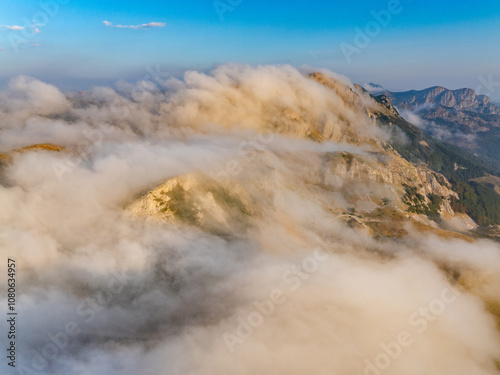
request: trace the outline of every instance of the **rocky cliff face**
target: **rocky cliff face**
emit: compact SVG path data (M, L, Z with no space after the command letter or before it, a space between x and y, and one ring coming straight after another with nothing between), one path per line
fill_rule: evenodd
M468 149L476 154L500 161L500 152L497 145L500 140L500 107L494 104L488 96L478 95L474 90L467 88L455 90L450 90L437 86L419 91L414 90L406 92L395 92L383 91L384 95L405 114L407 119L423 129L431 135L442 140ZM414 116L409 115L410 111Z
M372 235L386 235L391 227L403 228L407 220L424 221L426 225L438 227L423 216L408 210L413 204L405 201L407 193L405 187L412 187L422 198L421 204L429 204L431 194L444 198L438 209L443 219L441 226L459 231L475 228L474 222L465 215L457 214L450 208L449 199L456 196L444 178L423 167L416 167L394 155L382 154L365 157L348 153L315 153L298 155L266 152L258 157L249 167L248 173L234 177L230 183L223 183L203 173L184 175L170 179L149 191L130 204L129 209L134 215L144 217L149 220L195 226L207 232L225 236L237 236L255 227L265 217L274 218L283 224L272 207L276 207L278 201L289 199L293 201L301 199L317 207L324 217L355 222L367 228ZM286 173L272 165L277 162L293 173ZM257 162L260 168L254 169Z
M392 102L400 108L405 109L412 110L416 108L428 106L440 106L453 109L460 111L472 111L484 114L491 114L496 115L500 114L500 108L493 104L488 96L481 95L477 95L474 89L466 88L455 90L449 90L443 87L438 86L418 91L414 90L406 92L391 92L385 91L384 94L390 98Z

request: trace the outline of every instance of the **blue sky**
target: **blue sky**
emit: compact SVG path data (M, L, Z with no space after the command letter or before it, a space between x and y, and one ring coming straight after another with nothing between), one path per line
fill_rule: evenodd
M218 12L212 0L171 1L89 0L47 0L43 1L3 0L0 16L0 78L0 85L19 74L30 75L69 90L86 89L95 84L111 84L121 79L134 81L147 75L147 66L176 74L185 69L208 69L215 64L230 61L258 64L278 64L287 63L297 66L325 67L348 76L355 82L375 82L396 90L442 85L451 88L468 87L477 88L491 75L492 82L500 82L500 0L460 1L399 0L393 0L311 1L217 0ZM484 93L500 100L500 84L483 89ZM372 13L386 14L394 8L386 25L380 25ZM359 45L354 42L359 29L365 34L367 29L373 33ZM341 45L356 49L347 59ZM139 27L153 22L162 27ZM103 21L109 21L114 26L106 26ZM15 25L25 30L11 30ZM119 28L115 25L137 26Z

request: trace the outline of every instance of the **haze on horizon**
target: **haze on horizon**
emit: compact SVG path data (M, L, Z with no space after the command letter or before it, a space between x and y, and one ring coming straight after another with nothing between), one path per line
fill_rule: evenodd
M188 69L208 71L216 64L230 61L251 64L287 64L331 69L359 83L375 82L389 89L399 91L440 85L451 89L487 87L481 92L499 101L500 91L496 82L500 81L500 50L496 48L500 35L500 2L493 0L479 2L465 1L440 1L383 0L335 3L330 1L320 0L313 5L306 1L276 1L271 4L262 0L227 0L187 2L150 0L141 2L108 0L104 1L42 0L38 2L5 0L4 6L7 11L0 14L0 86L4 87L11 78L21 75L28 75L56 85L64 90L84 90L96 85L111 85L121 80L137 81L154 72L160 75L177 75Z

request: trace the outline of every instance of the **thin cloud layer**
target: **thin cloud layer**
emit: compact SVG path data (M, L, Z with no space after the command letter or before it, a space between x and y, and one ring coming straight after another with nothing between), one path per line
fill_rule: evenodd
M4 28L10 30L16 31L20 31L24 30L24 27L22 26L15 25L11 26L7 25L0 25L0 28Z
M12 25L14 26L4 25L0 25L0 28L4 28L8 30L15 31L22 31L26 29L24 26ZM39 24L33 23L29 25L29 29L31 29L33 33L38 34L42 33L41 32L41 28L40 30L39 26L46 26L43 24Z
M166 23L160 22L150 22L145 24L137 25L115 25L112 23L108 21L103 21L103 24L108 27L121 28L139 29L160 28L166 26Z

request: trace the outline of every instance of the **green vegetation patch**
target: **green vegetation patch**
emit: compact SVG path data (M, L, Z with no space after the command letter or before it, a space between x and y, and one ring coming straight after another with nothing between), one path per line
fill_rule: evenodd
M420 214L424 214L430 219L435 221L440 219L439 211L443 201L444 197L439 196L431 193L427 194L428 202L422 194L418 193L416 188L412 186L404 185L406 193L403 198L403 202L408 206L408 211L412 213Z
M466 213L476 221L479 225L484 226L492 225L500 223L500 196L492 189L479 183L472 181L466 183L462 181L459 181L455 184L454 189L459 195L459 200L453 197L451 204L452 209L456 212Z

